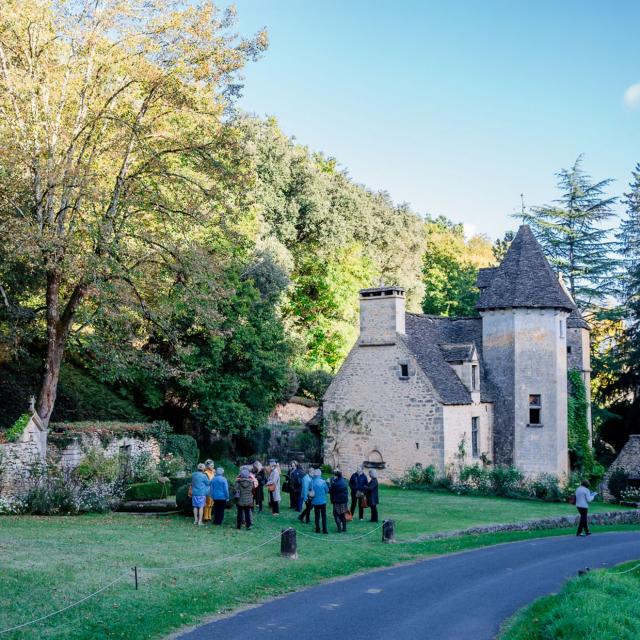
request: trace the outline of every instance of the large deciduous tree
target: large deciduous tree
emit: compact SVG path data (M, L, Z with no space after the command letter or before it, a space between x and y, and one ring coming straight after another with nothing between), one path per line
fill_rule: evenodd
M237 91L236 73L266 47L266 35L261 32L253 39L239 39L230 32L235 18L233 10L220 11L211 3L181 3L156 0L5 0L0 16L0 230L4 254L29 275L33 295L27 306L32 313L44 312L46 320L46 348L43 377L36 408L43 421L48 424L54 405L60 368L69 336L83 306L98 306L105 291L112 296L126 289L149 319L154 319L145 297L187 279L180 267L182 253L191 253L206 229L235 213L240 202L216 197L226 180L243 176L241 171L229 171L228 149L233 146L220 122L230 95ZM4 286L0 291L7 308L18 309Z
M570 169L562 169L557 175L561 196L550 205L533 207L519 215L525 223L530 225L554 266L563 276L573 298L581 309L586 309L603 301L607 295L614 293L616 288L612 258L615 247L606 223L614 214L613 208L616 198L606 196L606 191L612 180L608 179L594 182L582 168L580 155Z

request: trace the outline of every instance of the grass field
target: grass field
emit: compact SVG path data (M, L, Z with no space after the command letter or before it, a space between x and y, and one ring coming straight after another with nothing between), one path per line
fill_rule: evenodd
M382 545L379 530L364 538L356 539L376 527L367 521L351 523L348 535L317 536L310 528L297 524L294 513L285 508L281 516L259 515L251 532L234 530L232 512L228 512L224 528L194 527L190 519L182 516L147 516L116 514L73 517L0 517L0 631L56 610L100 588L123 574L127 577L79 607L2 637L12 638L58 638L91 640L101 638L158 638L179 627L240 606L331 578L421 557L514 540L567 533L562 531L485 535L401 545ZM380 517L396 519L398 539L411 538L422 533L458 529L477 524L499 523L576 512L570 505L439 494L387 488L381 489ZM279 558L279 539L256 548L294 522L297 529L315 537L298 536L299 560ZM132 566L155 568L155 571L140 570L140 590L134 591ZM247 556L226 560L228 556L248 551ZM597 510L610 509L610 505L594 505Z
M594 571L568 582L558 594L542 598L519 613L506 625L500 640L545 640L549 639L568 640L635 640L640 637L640 568L636 561L607 570Z

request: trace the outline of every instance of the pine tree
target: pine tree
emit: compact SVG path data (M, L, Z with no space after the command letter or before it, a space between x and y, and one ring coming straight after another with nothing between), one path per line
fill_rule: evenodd
M571 168L561 170L557 175L561 196L551 205L534 207L520 215L524 222L530 225L554 266L563 276L572 296L580 308L585 309L602 301L615 290L615 279L612 267L612 253L615 245L610 236L610 230L602 224L614 215L612 207L617 198L605 197L605 192L612 180L606 179L594 183L589 175L581 168L582 156L579 156Z
M619 237L624 268L622 294L627 322L627 338L624 347L624 355L625 365L623 374L620 381L636 400L640 396L640 383L640 162L632 173L632 179L629 192L624 194L623 202L626 206L626 216L621 224Z

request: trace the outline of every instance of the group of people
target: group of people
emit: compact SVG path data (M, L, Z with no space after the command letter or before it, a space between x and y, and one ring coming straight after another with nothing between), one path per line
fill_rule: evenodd
M339 533L346 532L347 522L351 520L357 506L359 519L363 520L365 507L371 508L371 522L378 522L378 512L379 496L377 472L371 469L368 478L361 466L352 474L348 483L340 470L335 470L329 484L322 477L321 470L310 467L305 471L297 461L291 461L282 490L280 486L281 472L279 463L272 459L265 465L256 460L252 465L241 466L231 491L223 467L216 468L212 459L199 464L192 476L191 489L194 524L199 525L212 521L215 526L223 525L225 511L234 499L236 506L236 528L241 529L243 523L248 530L252 526L254 509L262 512L266 495L272 515L277 516L280 512L281 492L288 492L290 496L290 508L300 513L298 520L309 525L311 511L314 511L315 532L327 534L327 501L332 502L333 516Z
M216 468L211 459L197 465L197 469L192 475L190 488L195 526L212 521L213 525L219 526L223 524L226 509L230 506L231 498L235 500L237 512L236 517L236 525L239 530L244 525L249 530L253 523L252 517L254 506L261 512L263 508L265 486L267 487L269 504L273 515L279 514L280 492L280 467L276 460L270 460L266 467L257 461L252 465L242 466L234 482L232 495L223 467Z

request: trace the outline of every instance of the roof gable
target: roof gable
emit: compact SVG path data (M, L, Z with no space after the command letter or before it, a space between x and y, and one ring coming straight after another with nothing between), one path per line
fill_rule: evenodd
M483 270L478 279L478 286L481 290L479 300L475 307L479 310L513 308L552 308L573 311L575 305L552 269L530 227L522 224L500 266L491 270Z

